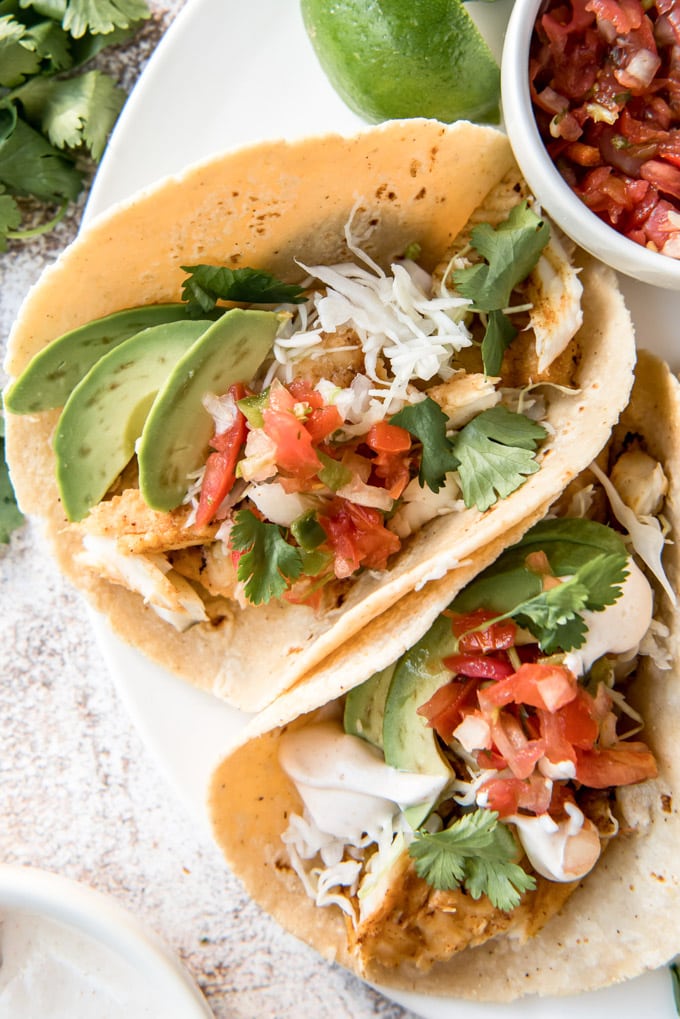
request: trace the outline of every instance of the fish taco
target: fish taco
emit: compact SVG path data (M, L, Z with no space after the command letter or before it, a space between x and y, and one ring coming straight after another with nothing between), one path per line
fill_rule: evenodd
M527 525L600 450L629 395L635 353L633 329L612 273L577 251L551 227L524 186L504 136L491 128L413 121L391 123L348 139L332 136L293 143L268 143L207 161L136 196L95 221L44 275L25 302L9 342L6 450L22 509L45 519L60 564L123 637L163 665L248 711L261 709L371 623L379 640L382 614L409 592L443 578L522 521ZM403 635L413 643L421 617L416 615Z
M214 774L208 797L214 833L229 863L256 901L316 950L378 984L458 997L502 1001L528 994L561 995L603 987L667 962L679 949L678 801L680 777L677 737L680 707L677 610L680 386L664 364L642 351L631 402L603 452L538 522L466 583L415 645L358 686L350 680L356 653L340 648L320 685L294 691L263 712ZM418 609L422 597L413 593L387 613L393 628Z

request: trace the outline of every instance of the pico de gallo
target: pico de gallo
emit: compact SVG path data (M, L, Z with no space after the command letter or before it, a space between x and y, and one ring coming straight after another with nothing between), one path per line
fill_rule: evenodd
M680 4L675 0L550 0L537 19L532 41L529 70L532 100L537 125L550 155L564 179L591 210L620 233L651 250L680 259Z

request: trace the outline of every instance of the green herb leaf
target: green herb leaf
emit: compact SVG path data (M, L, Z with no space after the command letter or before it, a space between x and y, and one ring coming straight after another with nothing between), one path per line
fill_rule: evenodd
M188 301L190 313L198 315L213 309L218 300L255 304L301 303L305 300L303 289L296 285L285 284L267 272L249 267L233 270L226 267L201 264L192 266L182 266L182 270L190 274L183 284L183 300Z
M465 506L475 505L483 512L500 498L504 498L521 486L527 477L540 469L535 457L536 448L547 434L544 428L524 415L513 413L501 405L480 413L460 431L452 445L453 453L459 462L459 473Z
M5 458L4 429L4 418L0 413L0 543L8 544L11 533L23 524L24 518L17 505Z
M583 645L587 632L587 626L580 613L584 611L600 611L607 605L613 604L621 595L621 585L628 574L626 550L622 552L600 553L578 567L572 576L555 586L537 593L523 600L516 598L511 608L495 617L491 622L512 618L536 637L542 650L547 654L579 648ZM541 579L526 568L505 573L501 571L496 578L496 589L508 591L514 582L516 592L526 590L525 577L530 586L541 585ZM471 611L470 603L464 604L462 599L456 599L452 606L457 611ZM479 584L472 603L484 594L485 586ZM494 578L490 576L483 583L493 585Z
M241 509L235 515L235 522L230 535L231 548L242 553L237 567L237 578L244 583L245 594L252 604L268 603L272 598L279 597L287 590L290 581L297 579L302 571L303 563L301 551L286 541L279 526L261 521L249 509Z
M501 371L503 355L506 349L519 333L505 313L499 310L494 310L489 313L485 335L482 342L481 351L485 374L489 376L499 376Z
M4 190L0 184L0 252L5 251L7 247L7 238L19 225L21 221L21 213L14 198L3 193Z
M473 301L475 309L488 312L508 307L513 288L528 276L535 266L550 236L549 226L530 209L525 201L512 208L507 219L494 228L488 224L480 224L471 231L471 244L486 261L453 272L453 280L461 295Z
M60 203L63 198L74 200L80 191L82 177L70 160L66 158L41 135L22 120L18 120L11 134L0 143L0 180L10 192L19 195L31 195L48 203Z
M447 417L438 404L428 396L422 401L405 407L390 418L390 423L402 427L422 443L422 452L419 473L419 480L421 487L428 486L435 494L443 486L447 473L458 469L459 461L454 452L452 444L446 434Z
M143 0L67 0L66 7L62 22L64 29L77 39L89 32L93 34L107 34L118 28L126 29L149 17L149 10Z
M95 162L100 159L110 132L123 105L125 94L110 77L99 71L93 70L75 77L63 79L47 78L35 78L16 92L16 97L22 102L27 119L45 133L54 146L75 149L81 146L88 148Z
M514 909L519 903L523 892L535 888L535 879L524 871L514 860L517 854L517 847L512 835L505 825L498 823L498 813L487 809L478 809L464 815L443 831L435 833L418 832L409 849L410 856L414 857L416 873L437 890L452 890L463 885L475 900L486 894L495 907L507 911Z
M26 27L18 21L10 14L0 17L0 86L7 88L14 88L39 71L41 59L36 50L36 43L27 32Z

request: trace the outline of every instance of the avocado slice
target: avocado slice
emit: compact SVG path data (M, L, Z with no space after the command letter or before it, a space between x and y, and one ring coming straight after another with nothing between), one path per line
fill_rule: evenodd
M232 384L251 380L271 348L279 323L279 316L274 312L234 308L221 316L181 358L155 399L146 421L137 450L142 495L151 508L162 511L172 510L181 503L187 489L187 476L204 462L214 427L213 419L201 403L207 393L224 394Z
M388 691L397 664L396 662L376 673L362 684L352 689L346 696L344 712L344 726L345 732L359 737L380 748L383 746L383 723L385 703Z
M417 708L426 703L439 687L447 683L451 676L451 671L443 666L442 659L455 651L455 641L449 617L440 616L423 638L398 661L386 698L383 721L383 746L386 763L401 770L434 775L451 776L452 772L439 748L435 732L417 712ZM409 824L415 829L421 825L435 804L431 801L407 808L404 812Z
M144 329L161 324L188 319L187 305L178 303L151 305L126 309L87 323L56 338L38 353L5 392L4 400L6 409L15 414L34 413L64 406L71 392L100 357L128 338Z
M146 415L158 390L179 359L212 323L202 320L186 320L153 326L136 333L99 358L72 392L60 416L54 440L57 480L64 509L69 520L81 520L93 505L99 502L134 454L135 442L141 433Z

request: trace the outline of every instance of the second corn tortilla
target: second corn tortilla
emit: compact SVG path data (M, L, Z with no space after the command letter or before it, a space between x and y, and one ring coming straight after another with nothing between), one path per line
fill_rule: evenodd
M592 990L629 978L666 963L680 948L680 756L678 739L680 730L680 622L677 609L658 590L655 617L668 626L671 669L660 670L649 657L642 658L628 699L645 719L644 739L656 756L660 775L654 780L618 790L618 798L631 835L622 831L557 915L527 943L502 937L460 954L422 974L405 965L393 970L378 967L363 975L378 984L430 994L502 1002L528 994L563 995ZM337 908L316 908L288 863L281 837L292 812L302 812L297 790L278 764L279 729L269 729L268 725L284 725L338 697L359 680L351 680L352 654L340 649L322 684L300 688L254 720L239 746L215 771L208 798L215 836L232 868L258 903L288 929L327 958L356 969L346 949L345 919ZM680 494L680 386L664 364L642 351L633 398L614 434L619 439L629 431L643 435L648 452L662 463L670 484L664 511L676 540L666 546L663 564L676 592L680 576L680 546L677 535ZM385 615L394 627L419 609L419 596L412 593ZM482 552L467 582L524 532L517 527L504 542ZM448 592L453 598L458 590L450 581ZM374 663L377 671L390 659Z
M295 274L295 257L309 264L338 261L346 257L342 232L357 198L366 204L357 226L371 233L364 247L384 265L417 240L423 266L432 269L489 191L514 165L509 143L499 131L461 122L452 126L417 120L385 124L348 139L333 135L294 143L271 142L211 159L134 197L97 219L43 276L26 300L10 339L7 371L14 377L49 340L80 324L124 307L179 299L184 266L200 262L259 267L290 280ZM60 565L124 639L173 672L249 712L261 708L369 624L379 641L382 624L373 622L404 595L453 570L553 499L602 447L628 397L635 354L632 324L611 272L583 256L584 324L578 336L582 353L578 396L551 391L548 422L555 434L538 456L543 467L514 493L482 514L476 508L433 520L404 545L384 574L362 573L341 607L324 616L305 606L278 603L242 609L226 601L218 619L178 633L156 615L140 596L100 580L77 564L79 544L69 530L57 496L51 443L57 412L25 417L7 416L7 454L22 510L44 518ZM408 619L404 636L410 643L419 636L420 616Z

